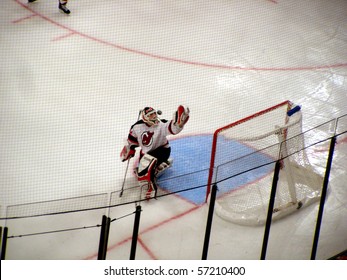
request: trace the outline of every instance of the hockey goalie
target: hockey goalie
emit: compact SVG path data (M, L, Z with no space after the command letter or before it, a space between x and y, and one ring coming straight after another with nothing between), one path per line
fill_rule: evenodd
M188 107L180 105L174 114L172 120L169 121L158 117L158 112L151 107L145 107L141 112L141 119L131 126L127 139L127 143L122 150L120 156L123 162L128 160L135 156L135 148L140 147L140 152L139 163L135 171L140 187L146 188L146 200L156 196L157 192L157 185L156 180L161 173L171 166L172 160L170 157L171 150L167 136L170 135L175 135L181 132L189 119L189 114L190 112Z

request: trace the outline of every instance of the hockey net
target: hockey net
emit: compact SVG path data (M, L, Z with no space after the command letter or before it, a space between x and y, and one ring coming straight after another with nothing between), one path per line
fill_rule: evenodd
M255 225L264 224L266 220L274 172L275 162L279 159L281 165L276 193L274 209L272 216L273 220L284 216L319 199L323 180L322 176L315 172L308 159L304 148L304 135L302 131L302 114L299 106L294 107L291 102L287 101L252 115L246 118L216 130L213 137L211 159L206 199L208 199L212 183L216 183L218 188L217 197L215 204L215 213L222 218L235 223L247 225Z

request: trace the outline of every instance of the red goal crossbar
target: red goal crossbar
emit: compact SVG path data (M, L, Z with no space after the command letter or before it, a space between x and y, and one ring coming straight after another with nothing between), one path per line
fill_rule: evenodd
M256 117L267 113L277 109L278 108L287 105L287 110L291 109L290 108L290 101L288 100L274 106L258 112L254 114L235 122L218 129L214 132L213 137L211 155L209 172L207 185L206 198L206 203L210 193L214 170L216 152L217 148L217 139L219 134L223 131L227 129L229 129L240 124L248 121Z

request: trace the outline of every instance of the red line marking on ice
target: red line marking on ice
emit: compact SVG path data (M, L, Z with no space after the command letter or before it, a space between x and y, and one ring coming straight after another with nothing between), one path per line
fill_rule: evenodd
M138 241L139 243L150 257L151 257L152 260L157 260L156 256L153 253L146 245L142 240L141 238L138 238Z
M339 140L338 139L336 143L339 144L343 143L347 143L347 137L345 137Z
M13 0L24 8L34 13L43 19L51 23L52 24L69 31L69 32L104 45L116 48L120 50L140 55L146 56L152 58L169 62L174 62L182 64L204 67L211 68L231 70L254 71L297 71L320 70L332 68L341 68L347 67L347 63L339 63L328 65L307 66L295 67L247 67L233 66L217 64L204 63L204 62L191 61L170 57L158 55L126 47L113 43L99 39L72 29L57 22L56 22L48 17L36 12L29 7L22 3L18 0Z
M195 206L199 205L198 204L193 202L194 201L190 201L190 200L183 197L184 196L179 195L179 193L172 193L169 191L159 186L159 189L165 193L169 194L181 200L185 201L185 202ZM160 182L158 181L158 183L162 183Z
M37 14L32 14L30 15L25 17L12 21L12 23L17 24L15 23L19 23L21 22L32 18L37 16Z
M314 149L314 152L320 153L329 151L330 147L328 146L326 147L325 147ZM342 138L338 140L336 140L336 145L343 143L347 143L347 137L343 137L345 138Z
M150 227L141 232L141 234L147 233L148 232L172 221L177 220L177 219L182 217L200 208L202 206L196 206L192 208L191 208L185 212L179 214L161 222Z
M56 42L54 41L58 41L74 35L76 34L72 32L67 34L66 34L55 38L51 40L53 41Z
M268 0L266 1L271 2L275 4L277 4L279 3L275 0Z
M156 224L145 229L139 233L139 236L155 229L170 222L178 219L200 208L202 206L196 206L192 208L191 208L184 212L170 218L162 221ZM109 247L108 248L107 250L108 252L132 240L132 237L129 237ZM98 254L96 253L92 255L85 258L85 260L96 259L96 258ZM142 246L144 245L143 243Z

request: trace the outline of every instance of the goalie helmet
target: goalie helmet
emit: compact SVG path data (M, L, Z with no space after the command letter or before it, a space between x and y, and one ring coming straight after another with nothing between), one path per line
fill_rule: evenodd
M157 111L154 108L150 107L145 107L142 111L142 120L147 124L151 126L153 125L157 125L159 122Z

